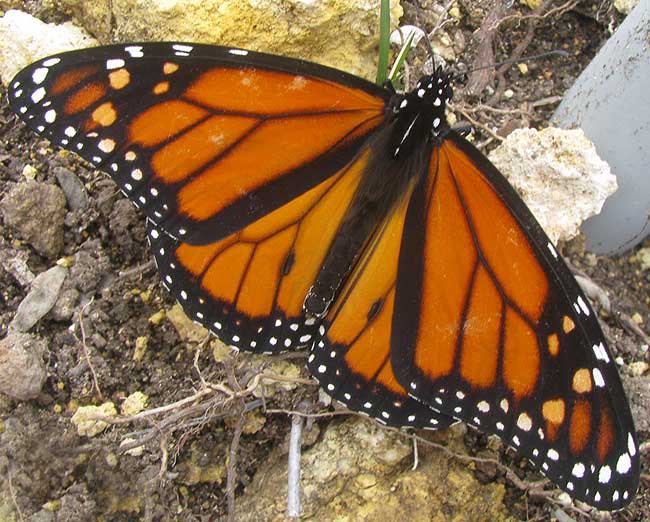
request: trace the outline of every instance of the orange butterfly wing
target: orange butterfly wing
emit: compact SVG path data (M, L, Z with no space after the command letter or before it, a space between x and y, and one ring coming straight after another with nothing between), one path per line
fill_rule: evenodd
M163 283L183 306L189 316L207 327L221 339L231 345L245 350L272 352L312 345L316 321L306 318L303 308L304 299L323 261L349 205L367 162L367 150L333 176L281 207L223 239L204 245L193 245L174 238L155 226L149 227L149 237Z
M100 47L52 56L25 69L11 82L9 98L12 108L36 131L110 173L125 193L157 224L170 234L192 244L205 244L222 239L280 207L334 175L355 156L369 134L383 122L386 91L356 77L323 66L241 50L194 44L149 43Z
M400 245L406 214L414 187L412 182L371 238L354 270L319 328L319 336L308 361L309 370L319 381L328 394L349 408L375 418L388 425L421 427L439 429L447 427L455 421L451 418L437 413L427 406L409 397L407 391L396 378L392 367L390 338L392 317L394 312L395 287Z
M523 203L495 168L470 144L452 131L432 155L429 171L416 193L405 223L406 233L400 256L391 338L391 356L397 378L411 395L439 411L497 435L527 457L570 495L604 509L617 509L626 504L637 489L639 476L636 435L624 392L595 315L563 261Z
M401 398L407 394L438 412L498 435L525 456L572 496L603 509L618 509L628 503L637 489L639 476L638 445L625 395L594 313L555 249L523 203L497 170L461 136L451 130L440 143L431 145L429 169L413 182L376 235L320 328L308 367L332 396L351 407L390 423L394 418L404 425L417 418L403 415ZM362 403L354 398L358 382L371 383L376 395Z

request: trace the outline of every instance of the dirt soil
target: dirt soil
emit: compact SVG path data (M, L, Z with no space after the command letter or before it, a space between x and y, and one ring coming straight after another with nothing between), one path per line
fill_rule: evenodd
M0 222L0 340L7 335L8 326L29 290L27 271L37 276L58 261L71 268L53 311L40 320L29 333L46 341L43 357L47 378L35 399L19 401L0 396L0 475L4 484L0 520L60 521L103 520L112 522L142 520L173 521L215 520L226 513L228 463L233 449L238 453L238 479L230 488L240 494L272 448L285 443L291 426L287 415L262 413L261 408L290 409L318 402L317 386L301 385L279 390L269 399L248 397L241 423L242 402L238 400L193 411L167 424L178 429L157 430L145 422L113 426L98 437L80 437L70 419L78 406L112 401L118 408L135 391L148 395L148 407L166 406L201 389L201 379L230 384L266 364L283 364L276 358L244 357L235 361L184 328L179 330L161 312L174 306L151 263L143 216L120 195L110 177L93 170L73 155L56 149L27 130L9 111L2 88L0 111L0 200L27 176L41 185L57 185L57 177L78 178L84 187L78 209L66 208L61 225L63 243L34 248L35 239L22 237L15 227ZM479 96L468 96L462 84L457 87L456 107L474 120L475 142L488 149L514 128L528 125L543 128L561 96L623 18L608 2L552 2L545 9L565 6L545 18L521 19L531 10L518 4L506 12L514 16L493 32L494 60L558 49L569 51L568 59L550 58L528 63L528 75L513 65L490 79ZM599 257L583 252L578 241L564 248L564 255L610 295L616 313L600 315L614 355L621 358L621 372L635 415L645 414L650 406L647 388L648 374L637 376L629 363L648 361L647 340L623 327L620 317L630 316L647 333L650 320L650 268L641 264L642 249L650 247L650 239L619 258ZM445 25L460 52L457 61L470 65L486 57L476 35L489 9L480 2L459 1L461 20ZM551 520L557 506L548 500L530 497L497 473L495 479L508 485L507 503L517 520ZM650 519L647 471L636 499L625 511L611 515L611 521L639 522ZM532 481L542 478L508 450L500 455L520 476ZM648 469L649 418L637 419L640 441L645 444L643 466ZM146 447L140 456L123 455L119 444L144 438ZM470 430L465 439L472 453L481 453L488 443L485 437ZM36 1L28 5L48 20L61 20ZM423 2L425 23L430 30L435 23L430 3ZM405 22L415 22L414 8L405 4ZM588 516L571 511L574 520L590 520ZM516 47L529 36L531 41L523 50ZM477 111L478 103L490 106ZM317 421L321 427L332 420ZM231 442L241 436L238 447ZM310 378L304 369L301 378Z

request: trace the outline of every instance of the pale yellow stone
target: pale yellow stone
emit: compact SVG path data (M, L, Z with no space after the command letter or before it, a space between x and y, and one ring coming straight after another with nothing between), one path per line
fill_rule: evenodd
M184 462L181 463L177 469L181 470L181 474L180 481L188 485L193 485L201 483L212 483L221 484L224 480L226 476L226 463L221 452L216 447L212 453L207 453L197 444L193 444L190 450L190 458Z
M650 368L650 364L644 361L636 361L629 364L629 369L631 374L635 376L640 376L647 372Z
M166 317L173 325L182 340L186 342L197 343L204 341L208 337L209 333L207 329L191 320L184 312L180 304L176 303L173 307L166 312Z
M64 256L66 257L59 258L56 262L57 265L65 268L69 268L74 265L74 256Z
M144 336L136 338L135 345L135 349L133 355L133 359L136 361L140 361L143 359L148 347L148 337Z
M55 499L47 502L42 506L44 510L51 512L55 512L59 510L61 506L61 502L59 499Z
M117 411L115 405L111 402L107 402L99 406L92 405L79 407L71 419L76 428L79 435L82 436L92 437L104 431L110 424L96 418L101 417L112 418L117 416Z
M640 263L642 270L650 270L650 247L646 247L648 248L643 248L638 251L636 256L636 260Z
M520 4L528 7L532 10L536 9L541 5L542 1L543 0L520 0Z
M211 341L210 345L212 352L213 357L216 362L221 363L225 361L228 356L232 353L232 348L231 348L218 339L215 338Z
M121 406L121 411L122 415L134 415L142 411L146 408L148 397L147 395L139 391L136 391L127 397L124 401Z
M166 315L164 310L160 310L152 315L149 319L149 322L153 324L153 325L157 325L165 319Z
M117 455L113 452L110 452L106 455L105 460L108 466L113 467L117 466L118 462L119 463Z
M27 179L34 180L38 172L36 168L30 165L25 165L22 171L22 175Z

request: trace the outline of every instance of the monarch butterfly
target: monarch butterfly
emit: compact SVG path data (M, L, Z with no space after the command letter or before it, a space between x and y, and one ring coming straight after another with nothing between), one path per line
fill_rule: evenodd
M350 408L394 426L441 428L460 420L503 439L573 497L604 510L617 510L629 503L639 484L638 443L625 395L597 319L560 256L519 197L491 163L445 122L445 107L451 96L450 77L440 69L421 78L412 92L400 95L388 84L383 88L341 71L298 60L230 48L182 43L138 43L93 48L55 55L32 64L17 75L8 88L11 108L34 130L106 171L149 219L148 233L163 283L193 317L226 343L242 350L267 353L309 347L308 369L330 395Z

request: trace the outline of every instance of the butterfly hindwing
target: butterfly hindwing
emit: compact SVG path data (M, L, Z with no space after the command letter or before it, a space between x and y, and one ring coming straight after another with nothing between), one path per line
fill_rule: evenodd
M498 171L467 142L452 132L433 153L429 172L413 197L419 200L407 213L396 287L390 357L398 380L414 397L439 411L495 434L523 454L565 491L602 509L616 509L625 505L636 491L639 475L636 434L619 378L592 309L541 228Z
M149 219L172 235L192 244L206 244L223 238L293 200L340 170L355 156L370 132L383 122L386 91L359 78L316 64L229 48L193 44L147 43L100 47L66 53L43 59L20 72L9 86L10 105L35 131L108 172L134 203L143 209Z
M392 367L390 339L391 326L394 313L395 288L401 239L404 229L404 221L412 199L414 184L412 180L389 210L388 214L376 228L355 267L320 326L308 363L310 371L328 394L349 408L375 418L387 425L421 427L436 429L445 428L455 422L450 416L439 414L426 405L409 397L407 391L396 378ZM389 171L383 174L389 178L396 178L397 173Z
M192 245L167 234L150 223L149 238L163 283L182 305L189 316L205 326L226 343L247 351L274 352L311 346L317 321L304 315L303 303L312 282L316 276L343 220L367 163L368 151L364 150L340 171L290 202L223 239L205 245Z

